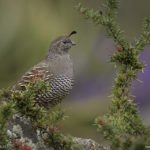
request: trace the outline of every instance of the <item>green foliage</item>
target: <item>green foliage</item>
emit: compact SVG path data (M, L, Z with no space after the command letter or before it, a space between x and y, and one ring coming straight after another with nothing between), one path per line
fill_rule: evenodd
M78 6L78 10L88 19L92 19L96 23L104 26L109 37L113 38L116 45L116 50L112 56L111 55L110 61L115 65L116 69L116 77L114 80L114 85L112 88L111 103L110 108L108 113L102 117L97 118L95 122L97 126L99 131L103 134L104 138L110 142L112 150L116 150L121 148L123 150L138 150L138 148L144 149L146 144L148 144L150 136L150 132L149 128L144 125L139 115L137 105L133 101L133 97L130 93L129 87L132 87L132 80L138 80L137 76L137 72L139 71L143 72L145 65L143 62L139 61L140 50L144 49L145 45L150 43L150 18L147 17L144 22L143 31L139 39L135 41L135 45L129 44L125 39L119 25L118 24L115 19L119 5L119 0L106 0L104 7L104 11L94 11L93 9L85 8L80 4Z
M5 126L6 122L12 117L14 111L13 108L14 105L13 102L8 103L6 102L2 102L1 100L1 96L4 94L7 98L8 94L7 96L7 90L5 90L2 92L1 90L0 95L0 104L1 102L0 107L0 146L6 145L7 143L7 130Z
M7 143L6 125L7 121L11 118L13 114L18 113L25 117L29 119L31 124L32 124L34 129L37 130L37 128L40 132L40 135L43 140L47 146L52 147L58 150L80 150L79 146L74 142L73 142L71 137L70 136L66 136L62 134L59 127L58 128L58 124L60 121L65 119L64 112L59 106L56 108L49 110L44 107L43 108L44 104L38 104L35 100L35 98L36 94L42 91L43 93L50 89L50 83L46 82L41 79L40 79L36 82L32 82L25 86L25 90L21 91L15 90L1 90L1 95L0 100L1 98L2 102L0 109L0 145L6 145ZM46 137L43 135L47 135Z
M135 45L136 49L140 50L144 50L144 48L146 44L150 44L150 39L149 41L150 33L150 17L146 17L144 20L143 28L143 32L141 34L140 38L137 40L135 40L136 46Z

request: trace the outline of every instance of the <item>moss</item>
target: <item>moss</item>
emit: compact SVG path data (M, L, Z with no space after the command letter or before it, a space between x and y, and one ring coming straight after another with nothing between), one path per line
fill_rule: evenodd
M0 110L0 145L7 145L10 140L7 134L6 124L8 120L12 117L13 114L19 114L24 117L28 119L29 123L32 125L36 132L38 129L40 138L42 139L47 147L52 148L59 150L78 150L80 149L78 145L74 142L73 143L72 137L63 135L58 127L58 123L63 120L65 119L64 112L58 105L55 109L51 108L51 110L46 109L44 105L38 104L36 100L35 102L35 97L37 93L42 91L43 93L50 89L51 88L50 83L43 81L45 80L39 79L38 81L29 83L30 84L26 85L24 90L23 91L7 90L1 90L1 95L0 100L1 98L2 104ZM21 144L22 148L24 146L29 147L29 145ZM19 140L19 141L14 142L17 143L14 145L18 145L18 142L23 142Z

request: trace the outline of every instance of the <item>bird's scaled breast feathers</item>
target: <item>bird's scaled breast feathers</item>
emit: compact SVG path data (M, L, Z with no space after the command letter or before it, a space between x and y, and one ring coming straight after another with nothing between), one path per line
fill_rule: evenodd
M39 102L44 103L42 102L47 103L51 105L55 105L60 102L61 102L61 100L67 96L72 88L73 84L73 82L74 82L72 78L67 78L69 77L61 75L59 76L55 76L55 78L51 78L50 83L51 83L51 87L50 90L45 93L41 93L37 94L36 100Z

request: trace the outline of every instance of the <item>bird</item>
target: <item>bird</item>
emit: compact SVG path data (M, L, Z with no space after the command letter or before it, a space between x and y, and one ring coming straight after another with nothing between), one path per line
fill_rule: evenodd
M51 86L49 90L44 93L36 94L35 99L37 103L42 104L47 107L53 107L62 102L62 101L70 92L73 86L74 82L74 77L73 64L72 59L69 53L69 49L76 44L75 42L70 39L72 35L78 33L75 31L73 31L69 34L60 36L53 40L50 45L49 49L44 60L41 61L37 64L32 67L10 88L13 90L23 90L25 87L25 85L30 83L32 79L37 77L37 76L49 82Z

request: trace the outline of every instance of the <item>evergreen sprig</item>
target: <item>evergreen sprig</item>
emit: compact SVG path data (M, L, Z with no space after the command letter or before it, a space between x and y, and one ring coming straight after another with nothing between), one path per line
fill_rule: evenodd
M2 103L1 98L3 94L7 97L8 96L7 94L8 90L2 90L4 91L0 91L0 143L1 149L7 145L7 132L6 125L7 121L11 118L14 112L13 105L14 107L14 103L13 102L7 103L8 102L3 102Z
M24 90L23 91L15 90L5 90L5 89L0 91L0 102L2 103L0 109L0 146L2 147L6 146L7 148L7 142L11 142L7 134L7 122L13 115L14 114L19 114L24 117L27 118L34 129L40 131L40 136L43 141L50 149L53 148L59 150L80 150L80 149L79 145L74 142L73 141L71 136L66 136L62 134L58 125L60 121L65 119L64 112L58 105L57 108L51 108L51 110L46 109L43 104L39 104L35 99L36 94L40 92L45 92L51 88L50 83L44 81L44 80L40 79L36 82L32 82L26 85ZM17 143L14 145L18 145ZM46 138L45 136L46 133Z
M133 101L133 96L131 95L129 87L131 87L133 80L138 80L137 75L138 70L142 72L145 66L144 62L140 61L139 58L140 54L140 50L144 49L145 45L150 43L150 17L145 18L143 27L143 31L139 39L135 41L134 45L129 44L125 39L123 32L120 28L119 24L117 23L115 19L119 6L119 0L106 0L103 11L95 11L91 9L83 7L81 3L77 7L80 12L88 19L92 19L95 24L101 25L105 28L108 36L114 40L116 47L116 51L112 55L109 60L115 65L116 69L116 76L114 80L114 84L112 88L111 103L110 108L108 113L102 117L97 118L95 122L98 127L98 130L103 134L104 138L110 142L112 150L117 150L121 148L121 150L129 150L138 149L135 142L139 141L139 143L144 142L140 146L140 150L145 149L146 143L150 137L150 132L149 128L144 125L140 117L137 106Z
M135 48L139 50L144 50L145 45L150 44L150 17L146 17L144 20L143 27L143 32L141 34L140 38L137 40L135 40Z

